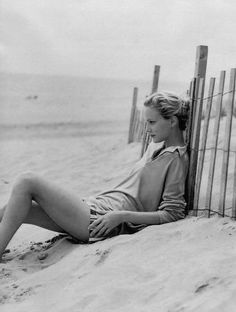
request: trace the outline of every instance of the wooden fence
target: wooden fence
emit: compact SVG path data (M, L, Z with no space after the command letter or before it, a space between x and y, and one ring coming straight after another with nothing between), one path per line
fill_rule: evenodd
M229 86L226 92L225 87L226 71L221 71L218 86L218 92L214 93L216 81L216 78L210 78L208 96L204 97L201 87L203 84L204 78L200 79L200 82L195 81L195 85L199 83L200 86L197 93L193 91L192 95L197 97L192 99L198 108L204 106L204 113L202 114L196 110L194 118L194 122L200 124L200 131L192 129L192 135L195 136L195 130L201 141L198 146L194 146L194 141L190 147L190 155L192 156L197 149L198 154L194 185L192 186L194 190L192 200L192 204L193 214L197 216L199 212L203 212L209 216L216 213L222 216L229 216L236 219L236 204L235 200L236 184L236 142L232 142L232 137L236 135L232 131L232 126L236 132L236 119L234 115L236 71L234 67L230 72ZM187 184L190 185L190 180Z
M226 71L221 71L219 81L214 77L210 78L209 85L207 84L205 79L207 62L208 50L206 46L197 46L194 77L187 92L190 98L191 105L189 123L186 135L186 142L190 158L190 165L189 172L186 184L186 197L188 205L188 212L194 215L203 214L209 217L213 214L218 214L222 216L229 216L236 219L236 116L235 99L236 77L236 68L230 70L229 85L226 92L225 87ZM130 121L129 138L128 142L138 141L142 142L141 157L145 151L150 141L146 131L145 124L141 113L137 108L137 101L138 89L134 88L133 103ZM155 66L153 80L152 93L157 91L160 72L160 66ZM205 84L208 85L208 90L207 96L205 96ZM215 92L216 83L218 83L218 90ZM234 141L232 143L232 137L234 137Z

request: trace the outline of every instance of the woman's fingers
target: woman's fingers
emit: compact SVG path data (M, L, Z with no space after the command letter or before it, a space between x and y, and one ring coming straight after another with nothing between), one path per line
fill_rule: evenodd
M100 209L99 214L104 215L108 213L109 212L105 210L101 210Z
M106 232L105 230L104 235L108 235L111 231L111 229L106 229Z
M91 237L100 237L106 235L110 232L111 228L110 230L104 222L102 222L96 226L92 231L90 234Z
M103 215L96 220L91 223L88 228L90 232L90 236L93 237L99 237L103 235L103 236L108 234L109 233L111 229L108 226L108 224L104 218L104 215L108 212L104 212Z
M104 226L104 223L101 221L103 221L102 218L98 218L101 220L97 220L93 222L89 228L91 230L92 230L90 234L91 237L97 236L101 234L99 233Z
M93 221L88 227L89 230L92 230L98 226L102 221L102 217L99 217L99 218Z
M101 237L105 235L107 229L105 225L103 225L100 229L95 235L95 237Z

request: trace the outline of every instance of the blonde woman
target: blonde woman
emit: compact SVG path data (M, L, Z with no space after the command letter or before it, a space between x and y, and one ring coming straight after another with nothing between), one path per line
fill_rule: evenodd
M186 125L188 114L188 103L178 96L170 92L154 93L146 99L144 105L147 129L153 141L144 156L134 167L128 176L122 182L112 189L87 199L82 199L76 194L72 193L40 176L30 173L22 174L15 182L7 205L0 210L0 260L9 242L19 227L24 223L36 225L56 232L68 234L78 241L90 242L121 234L132 234L149 225L156 225L179 220L185 217L185 209L186 203L184 198L186 177L188 169L188 157L183 135Z

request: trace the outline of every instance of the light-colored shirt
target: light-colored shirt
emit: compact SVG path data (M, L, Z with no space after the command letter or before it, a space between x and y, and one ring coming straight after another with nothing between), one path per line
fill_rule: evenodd
M123 181L113 188L96 196L88 200L88 204L95 206L98 209L110 211L111 210L123 210L149 212L158 211L159 220L158 224L175 221L185 217L185 209L186 203L184 198L185 188L185 182L188 170L188 166L189 162L186 147L173 146L165 148L159 144L150 143L148 148L141 160L137 162L131 172Z

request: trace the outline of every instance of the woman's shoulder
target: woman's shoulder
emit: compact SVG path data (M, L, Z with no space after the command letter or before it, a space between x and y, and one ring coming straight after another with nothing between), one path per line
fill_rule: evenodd
M158 157L174 159L177 158L182 159L180 158L186 159L188 158L187 147L185 146L170 146L165 148L163 148L158 155Z
M187 150L187 147L181 147L176 147L168 151L170 152L165 155L168 157L169 161L169 167L170 167L175 171L183 172L186 174L187 174L189 166L189 158ZM168 156L166 155L168 154Z
M183 165L188 166L189 159L188 158L187 147L185 146L173 146L165 147L163 143L155 143L151 142L148 147L147 150L141 160L143 164L151 164L163 162L170 165L173 161L183 163ZM155 158L153 156L156 154Z
M174 168L175 167L185 171L189 170L188 169L189 163L189 159L186 146L171 146L162 150L158 156L156 160L157 162L161 163L163 167L169 168L170 167Z

